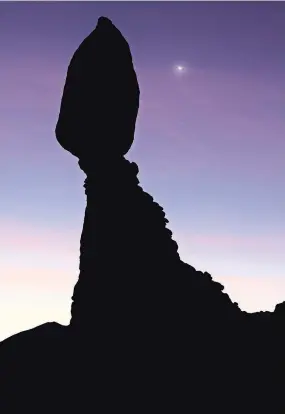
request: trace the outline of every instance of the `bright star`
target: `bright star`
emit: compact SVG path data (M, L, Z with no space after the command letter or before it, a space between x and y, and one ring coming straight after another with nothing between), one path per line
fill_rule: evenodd
M178 74L182 74L186 72L186 66L181 64L178 64L174 66L174 72Z

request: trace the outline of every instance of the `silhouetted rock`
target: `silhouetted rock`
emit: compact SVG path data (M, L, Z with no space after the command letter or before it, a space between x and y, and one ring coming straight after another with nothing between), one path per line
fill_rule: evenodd
M79 166L87 175L85 182L87 201L80 250L80 274L74 290L70 325L46 324L8 339L0 344L1 412L67 412L71 411L109 413L119 411L127 413L203 413L214 412L233 413L284 412L282 398L283 380L278 380L283 372L283 306L279 305L274 312L246 314L223 292L224 286L212 280L210 273L198 271L180 259L177 244L172 238L163 209L139 185L137 165L123 158L132 145L139 102L139 90L128 44L112 23L107 18L100 18L97 27L84 41L74 55L69 66L56 133L58 140L63 147L79 158Z
M109 19L101 16L95 29L82 43L73 56L69 65L61 105L60 113L56 129L56 136L61 145L77 157L87 157L91 155L93 162L107 156L125 155L133 143L135 125L139 104L139 89L135 72L133 67L132 58L128 44L117 28L112 23Z

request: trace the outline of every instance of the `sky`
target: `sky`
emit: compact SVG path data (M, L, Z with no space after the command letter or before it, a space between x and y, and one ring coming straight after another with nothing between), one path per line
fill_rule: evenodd
M273 310L276 304L285 300L285 194L284 190L285 158L285 53L285 2L55 2L51 3L1 2L0 7L0 242L0 340L18 332L48 321L69 324L72 291L78 277L79 245L85 208L84 175L77 165L77 159L60 147L54 134L67 67L72 55L81 42L94 28L100 15L108 16L129 41L141 90L141 99L134 144L127 157L139 165L141 185L163 206L182 259L199 270L206 271L225 286L225 290L245 311Z

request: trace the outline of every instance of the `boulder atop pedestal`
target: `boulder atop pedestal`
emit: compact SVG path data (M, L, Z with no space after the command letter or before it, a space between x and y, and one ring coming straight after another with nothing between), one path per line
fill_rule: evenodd
M120 157L126 154L131 147L134 137L135 126L139 105L139 88L130 50L128 43L119 31L108 18L102 17L98 20L97 26L81 44L74 54L69 65L61 103L59 118L56 127L56 137L61 146L80 159L90 158L95 159L107 155L113 157Z

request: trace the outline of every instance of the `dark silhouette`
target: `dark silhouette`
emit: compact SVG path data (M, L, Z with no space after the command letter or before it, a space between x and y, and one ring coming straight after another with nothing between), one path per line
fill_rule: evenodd
M215 412L232 413L285 412L282 399L283 383L284 304L277 305L275 312L245 313L223 291L223 286L213 280L209 273L198 271L181 260L162 208L139 185L137 165L123 158L132 145L139 102L139 89L128 44L116 27L106 18L100 17L96 28L83 42L75 53L68 68L56 133L59 143L79 159L79 166L86 174L85 186L87 201L80 250L80 275L74 290L70 325L66 327L55 323L49 323L11 337L0 344L0 412L68 412L72 411L106 413L202 413Z

